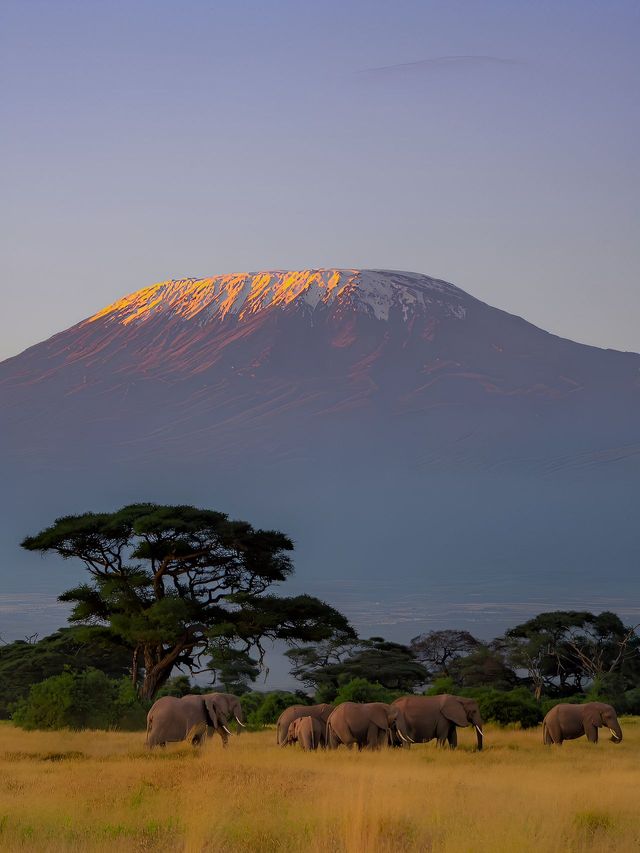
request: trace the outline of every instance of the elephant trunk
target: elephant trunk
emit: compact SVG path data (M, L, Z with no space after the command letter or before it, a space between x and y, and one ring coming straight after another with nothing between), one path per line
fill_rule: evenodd
M239 702L235 702L232 708L232 712L237 724L236 733L239 736L241 732L241 728L246 728L244 720L244 714L242 706Z
M622 740L622 733L620 725L616 721L615 728L609 727L612 737L609 739L614 743L620 743Z
M479 725L475 725L476 732L477 736L477 748L480 752L483 748L483 741L484 735L482 730Z

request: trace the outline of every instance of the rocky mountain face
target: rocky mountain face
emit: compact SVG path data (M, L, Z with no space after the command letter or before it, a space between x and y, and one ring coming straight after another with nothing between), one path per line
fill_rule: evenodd
M640 473L640 356L586 346L553 336L444 282L406 271L336 270L258 272L164 282L127 296L73 327L0 364L1 458L10 510L2 534L5 557L34 578L44 569L15 550L20 537L57 515L139 499L199 503L243 515L256 524L282 527L299 541L298 582L334 600L341 594L363 618L422 625L434 601L460 602L461 616L541 595L595 598L611 593L610 572L621 580L614 588L624 601L635 581L639 549L634 516ZM21 590L20 571L9 582Z

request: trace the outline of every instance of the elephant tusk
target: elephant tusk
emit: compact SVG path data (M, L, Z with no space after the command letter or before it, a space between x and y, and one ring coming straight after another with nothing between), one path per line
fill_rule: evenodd
M620 738L610 727L609 730L614 738L617 740L620 740Z
M241 721L239 719L236 715L235 718L238 724L244 728L246 728L246 725Z
M475 726L475 727L478 733L483 737L484 737L484 734L482 730L476 725Z
M226 733L231 734L230 730L223 724L222 727Z
M408 743L408 741L407 739L402 733L399 729L396 729L397 733L403 742Z

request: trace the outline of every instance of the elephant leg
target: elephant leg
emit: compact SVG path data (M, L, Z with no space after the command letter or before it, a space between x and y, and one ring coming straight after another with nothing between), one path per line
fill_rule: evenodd
M457 728L455 724L452 724L449 730L447 737L448 742L451 749L455 749L457 746Z
M227 748L229 739L227 732L221 727L218 727L216 730L220 737L222 741L223 748Z
M596 744L598 743L598 730L596 726L590 723L585 723L584 728L586 736L589 742Z
M554 742L552 737L546 724L543 724L543 743L546 745L552 745Z
M337 736L332 726L327 725L327 747L330 749L336 749L340 745L340 741Z
M379 749L379 736L380 730L378 726L374 723L370 722L367 730L366 741L366 746L371 749Z
M438 746L443 747L447 741L449 733L449 721L443 719L439 720L436 728L436 734L437 742Z
M206 739L207 735L207 724L203 722L201 723L197 723L192 726L187 733L185 739L192 747L198 747L202 745Z
M564 738L562 730L558 722L555 721L547 725L547 735L551 740L548 742L558 745L562 745Z

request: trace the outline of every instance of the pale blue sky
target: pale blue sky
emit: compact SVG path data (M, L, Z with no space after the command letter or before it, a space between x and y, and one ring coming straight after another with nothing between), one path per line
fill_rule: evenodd
M1 13L3 245L0 357L8 356L79 320L126 293L165 278L275 267L358 266L410 269L451 280L474 295L567 337L604 346L640 350L639 78L640 6L639 2L451 2L292 0L207 2L151 0L4 0Z

